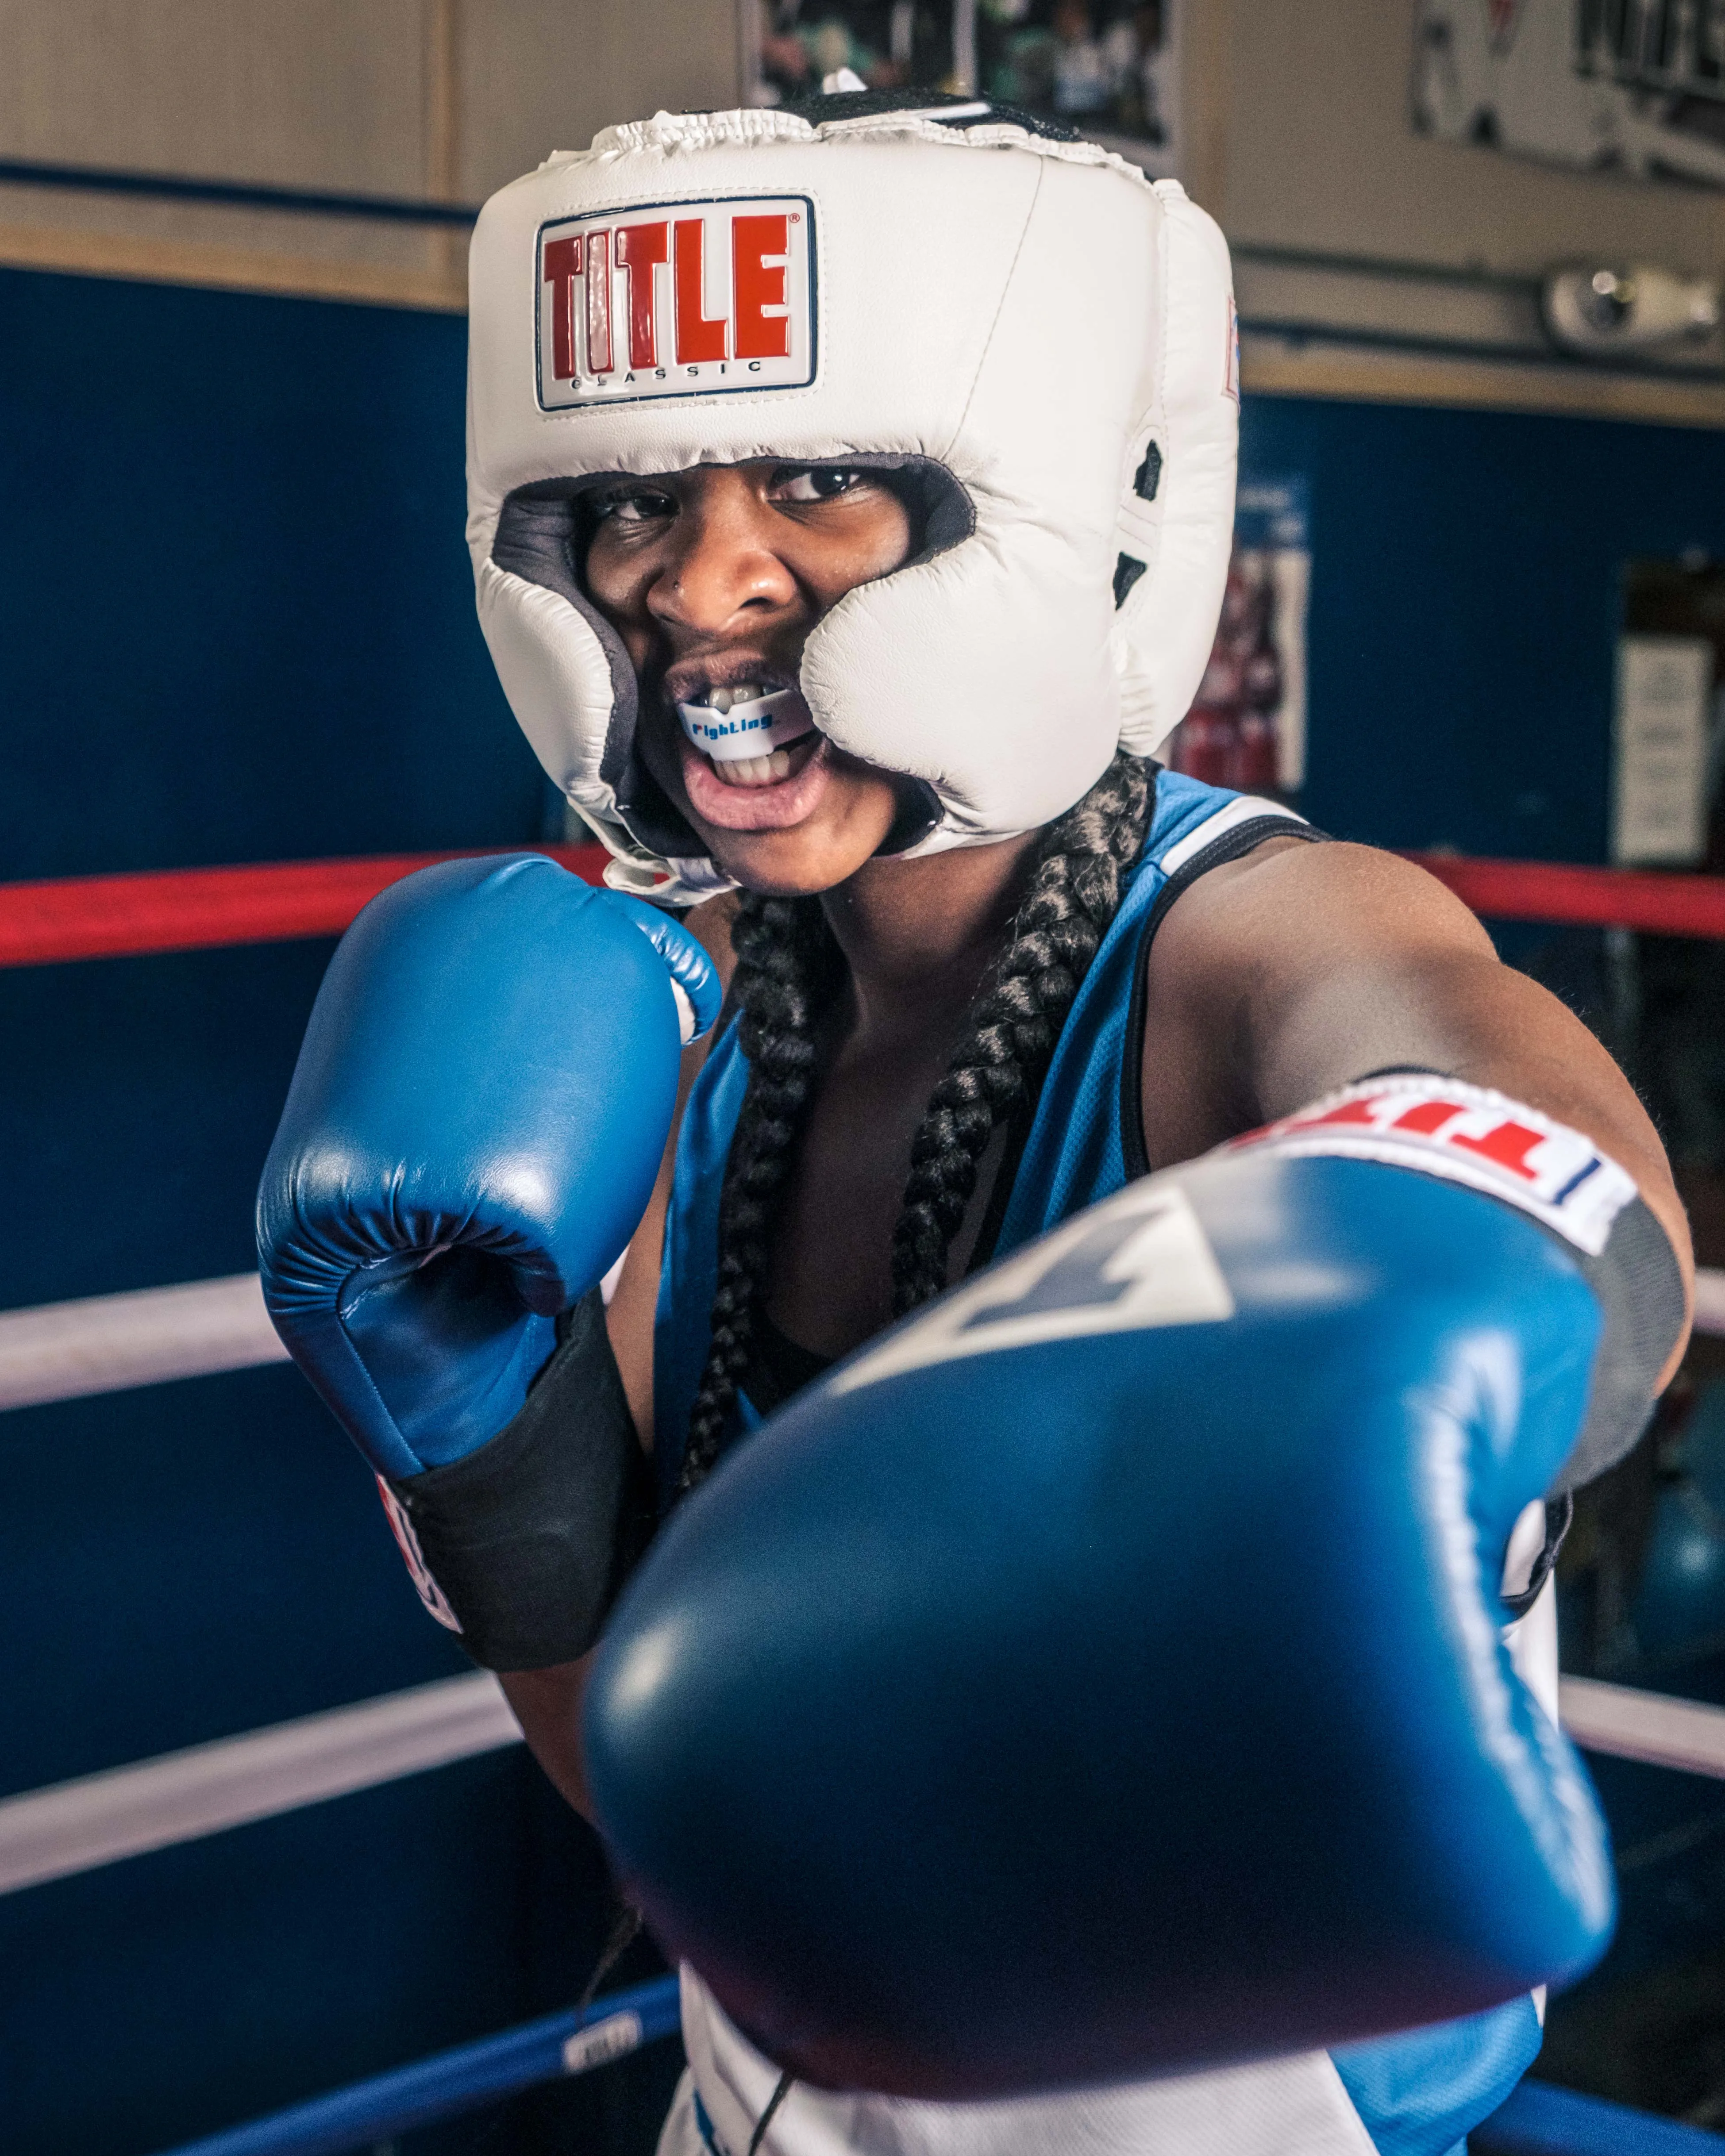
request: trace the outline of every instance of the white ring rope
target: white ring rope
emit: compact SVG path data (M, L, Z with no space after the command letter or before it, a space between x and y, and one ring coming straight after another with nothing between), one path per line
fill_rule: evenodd
M287 1359L265 1311L258 1274L251 1274L0 1312L0 1409L19 1408L254 1367Z
M0 1411L264 1365L289 1359L265 1311L258 1274L251 1274L0 1311ZM608 1304L622 1266L620 1259L600 1285ZM1722 1329L1725 1329L1725 1291L1721 1294Z
M519 1742L521 1732L493 1676L476 1671L0 1799L0 1894L330 1799ZM23 1407L275 1363L286 1358L264 1309L257 1275L245 1275L0 1312L0 1409ZM1725 1779L1725 1709L1591 1680L1566 1676L1561 1684L1561 1718L1582 1748ZM1697 1273L1696 1330L1725 1335L1725 1270Z
M264 1308L258 1276L245 1275L0 1312L0 1410L76 1399L163 1382L242 1369L288 1359ZM1696 1274L1695 1330L1700 1334L1725 1336L1725 1270L1702 1268ZM603 1282L608 1302L619 1265Z
M475 1671L50 1786L0 1801L0 1892L11 1892L275 1815L521 1742L521 1732L494 1676Z
M0 1893L8 1892L279 1815L513 1744L521 1733L494 1677L475 1671L0 1800ZM1573 1740L1584 1749L1716 1779L1725 1779L1725 1709L1586 1679L1564 1677L1560 1688L1562 1721Z
M1698 1333L1712 1336L1725 1335L1725 1270L1697 1267L1695 1278L1694 1330Z
M1715 1779L1725 1779L1725 1708L1590 1679L1566 1676L1560 1681L1560 1710L1563 1726L1573 1741L1584 1749Z

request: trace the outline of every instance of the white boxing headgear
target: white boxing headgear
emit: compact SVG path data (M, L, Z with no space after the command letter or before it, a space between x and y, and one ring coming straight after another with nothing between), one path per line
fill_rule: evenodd
M1103 149L954 102L949 121L927 107L823 121L766 109L670 116L603 131L586 153L560 153L484 206L471 252L468 532L484 631L513 710L547 773L613 852L612 881L685 901L726 885L636 753L637 681L619 638L583 592L579 495L605 480L752 459L889 469L921 514L920 551L903 567L845 593L808 634L799 682L816 723L839 749L916 782L927 813L905 835L906 853L1000 839L1049 823L1084 795L1121 745L1147 755L1184 716L1211 649L1230 548L1239 418L1230 259L1217 226L1171 181L1155 182Z

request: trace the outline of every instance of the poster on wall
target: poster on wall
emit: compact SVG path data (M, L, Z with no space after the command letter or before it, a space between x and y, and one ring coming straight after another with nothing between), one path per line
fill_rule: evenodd
M753 100L770 105L818 93L824 80L846 69L870 89L923 88L985 96L1069 125L1122 151L1157 176L1177 175L1181 147L1178 91L1181 30L1186 0L742 0L750 44L757 56Z
M1714 658L1712 644L1702 638L1626 634L1620 641L1614 743L1612 860L1618 864L1693 865L1706 851L1708 798L1709 717Z
M1675 559L1640 558L1626 565L1623 628L1619 644L1613 745L1611 859L1622 865L1705 867L1717 874L1722 867L1722 752L1725 752L1725 566L1698 556Z
M1414 108L1416 126L1430 134L1581 168L1725 186L1725 0L1416 0Z
M1258 794L1296 795L1305 780L1307 732L1307 623L1312 563L1307 482L1302 474L1271 478L1242 475L1237 497L1235 543L1217 637L1193 707L1163 753L1170 767L1212 783Z

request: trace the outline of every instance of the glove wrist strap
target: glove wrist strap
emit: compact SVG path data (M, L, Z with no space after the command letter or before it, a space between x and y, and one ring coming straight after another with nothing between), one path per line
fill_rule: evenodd
M513 1420L475 1455L408 1478L378 1478L387 1513L423 1603L482 1667L511 1671L536 1669L578 1659L594 1645L609 1608L653 1532L651 1476L636 1436L607 1333L602 1299L595 1289L559 1322L560 1344Z

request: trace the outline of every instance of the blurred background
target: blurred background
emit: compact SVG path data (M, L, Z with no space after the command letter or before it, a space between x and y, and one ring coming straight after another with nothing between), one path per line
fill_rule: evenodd
M467 213L494 187L616 119L806 94L830 73L979 93L1068 121L1194 193L1235 249L1245 440L1236 562L1213 664L1171 758L1205 778L1286 795L1334 834L1435 854L1721 874L1725 650L1725 20L1712 5L1570 0L0 0L0 880L11 882L561 839L562 816L508 715L475 624L461 523ZM515 1745L246 1826L0 1895L0 2143L11 2156L151 2151L573 2001L611 1920L598 1849ZM293 1370L265 1365L0 1413L1 1798L451 1676L466 1666L415 1603L363 1469ZM0 1312L247 1271L254 1187L331 941L299 941L0 968ZM1552 2011L1542 2076L1704 2124L1725 2125L1725 1791L1716 1780L1599 1759L1621 1865L1625 1922L1606 1965ZM1648 1440L1584 1505L1562 1571L1567 1666L1615 1682L1725 1704L1725 1342L1704 1338ZM1725 949L1718 942L1525 921L1497 926L1504 954L1563 993L1625 1062L1671 1146L1707 1265L1725 1265ZM679 2064L675 2045L380 2148L647 2152ZM641 1945L614 1981L655 1972Z

